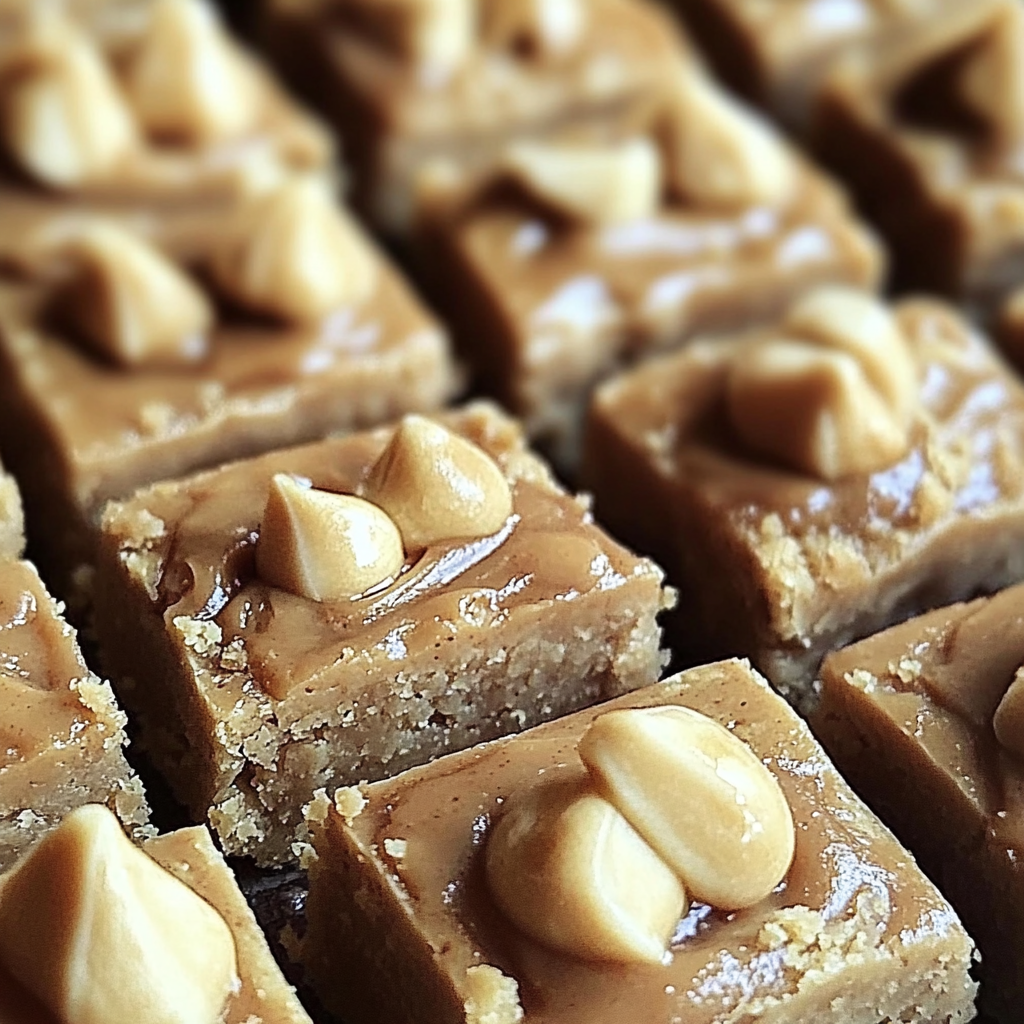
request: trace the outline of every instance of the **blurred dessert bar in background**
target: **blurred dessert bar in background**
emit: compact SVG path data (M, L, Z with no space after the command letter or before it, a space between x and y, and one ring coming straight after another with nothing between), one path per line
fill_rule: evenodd
M986 340L947 306L934 300L907 300L888 309L877 298L829 287L808 294L775 326L696 345L605 384L595 399L585 448L583 484L595 493L597 515L617 536L660 561L681 593L675 643L697 659L734 652L748 656L791 700L808 701L819 662L827 652L923 610L1024 580L1024 390Z
M630 122L659 94L684 45L668 13L646 0L269 0L262 40L285 77L337 128L354 181L354 203L381 231L398 237L406 234L417 215L417 180L423 173L485 176L511 142L544 139L563 130L607 132Z
M816 283L843 283L871 288L880 280L884 261L872 235L855 220L841 191L793 150L756 114L740 106L698 69L680 63L664 86L665 99L621 136L511 145L492 180L448 204L439 192L419 240L424 284L452 326L458 348L474 372L476 386L505 404L565 470L575 467L581 424L592 387L621 367L709 332L733 330L776 318L796 295Z

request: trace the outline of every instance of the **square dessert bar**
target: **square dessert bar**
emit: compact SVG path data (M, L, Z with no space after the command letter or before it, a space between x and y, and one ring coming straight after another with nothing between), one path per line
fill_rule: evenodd
M961 0L787 0L780 2L757 0L672 0L718 75L748 99L764 107L791 126L805 130L822 81L837 58L855 47L872 47L887 39L902 41L918 24L957 4L964 6Z
M592 388L620 367L691 340L697 334L737 329L775 318L794 296L815 283L838 282L873 288L882 273L882 257L872 236L856 221L839 189L786 145L769 126L730 99L699 71L679 66L665 90L672 96L622 135L511 148L501 171L472 198L430 218L421 240L425 283L453 329L456 342L482 389L523 419L530 435L550 446L559 463L574 464L584 411Z
M329 178L334 172L334 146L323 127L288 98L259 61L230 38L209 0L113 0L103 3L69 0L51 4L21 3L0 14L0 103L5 111L0 138L0 270L31 274L49 269L54 239L70 221L97 215L115 218L186 252L241 201L280 177L302 172Z
M1017 586L993 596L936 610L829 655L821 669L821 702L811 724L843 774L908 847L957 909L981 951L979 1006L999 1022L1019 1021L1024 994L1024 968L1019 953L1024 944L1024 891L1019 864L1024 854L1024 723L1021 718L1024 653L1024 587Z
M813 131L815 149L850 185L862 209L881 230L894 252L894 276L898 287L927 289L962 298L987 310L1024 277L1024 178L1018 162L1024 130L1024 10L1012 0L974 0L954 5L921 23L907 38L855 51L838 64L824 85Z
M577 129L606 130L628 122L659 93L684 44L668 15L644 0L390 0L273 0L265 18L264 44L289 81L337 127L354 177L354 202L379 227L392 235L406 234L416 214L419 173L428 165L478 174L495 164L509 141L547 137L571 124Z
M6 869L32 842L55 827L69 810L87 803L102 803L112 807L129 830L139 830L149 818L141 784L124 759L126 718L116 704L109 686L86 667L73 632L29 562L0 562L0 871Z
M617 536L659 560L681 592L675 642L697 657L745 654L790 699L808 701L817 666L827 652L924 610L1024 580L1024 391L983 337L943 303L907 300L890 308L858 294L829 288L800 300L779 324L729 340L708 341L606 383L594 400L587 439L583 483L594 492L598 517Z
M105 661L139 726L141 743L195 817L208 817L226 852L251 854L263 863L288 860L302 829L302 807L317 789L391 775L442 753L531 725L653 682L664 662L656 616L669 602L658 567L623 550L594 525L584 504L555 487L545 466L526 449L519 429L489 406L477 405L434 422L411 417L401 425L242 461L186 480L156 485L106 509L96 587L96 619ZM381 455L390 451L401 475L420 457L392 454L414 436L441 437L441 448L471 449L470 459L488 464L487 488L505 490L507 505L485 530L430 537L404 523L400 537L372 503L342 496L363 491ZM393 540L398 559L372 581L318 594L313 583L334 584L325 572L338 536L333 528L289 541L292 526L306 521L292 506L303 494L293 479L312 481L311 502L353 503ZM432 519L437 480L425 477L410 491ZM290 552L310 551L304 568L281 571Z
M291 182L242 207L232 231L209 230L203 259L185 266L108 223L89 222L65 240L71 272L53 281L0 285L0 416L7 462L22 486L31 537L46 576L77 613L92 556L96 520L104 502L148 483L278 447L387 421L406 412L435 410L448 400L460 383L445 333L389 262L314 182Z
M692 670L600 707L441 759L391 780L337 792L333 803L322 797L309 808L314 842L304 963L327 1006L354 1024L405 1022L592 1024L698 1024L755 1019L766 1024L813 1021L858 1024L965 1021L972 1019L971 942L944 900L889 833L846 786L802 722L745 662L731 661ZM701 713L765 775L788 806L796 839L784 878L768 895L739 911L727 912L695 899L670 933L669 952L655 963L606 962L617 957L586 957L532 937L509 919L496 898L493 869L508 870L490 848L502 840L503 817L542 786L577 785L585 736L596 721L638 709L694 717L680 707ZM599 864L609 833L603 832L582 859ZM625 931L631 922L626 915L611 917L606 915ZM571 839L573 824L567 814L560 823ZM617 870L612 867L603 882L613 889ZM625 874L633 865L619 857L616 867ZM648 889L656 883L650 872L640 876ZM581 932L590 924L584 911L577 922ZM550 843L563 841L555 826Z

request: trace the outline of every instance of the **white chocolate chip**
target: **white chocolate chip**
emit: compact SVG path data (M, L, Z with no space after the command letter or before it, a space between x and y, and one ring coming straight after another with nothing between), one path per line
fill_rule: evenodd
M577 145L524 142L511 146L505 159L505 166L510 175L535 197L564 215L590 224L634 220L652 215L660 202L662 187L660 155L656 146L646 138L635 138L621 143Z
M91 1024L218 1024L231 994L239 990L234 937L217 911L126 839L115 816L103 806L91 805L70 813L59 828L40 841L14 868L0 879L0 964L59 1020Z
M732 209L761 204L778 205L786 202L793 194L796 183L796 162L778 135L761 117L732 98L698 69L684 66L678 72L664 128L667 184L682 200L711 208Z
M487 841L486 872L490 890L501 911L524 932L549 947L587 959L660 964L674 930L688 905L682 883L610 802L591 792L585 777L542 782L512 795Z
M157 250L129 232L111 224L93 224L76 237L69 247L81 267L65 298L62 309L80 337L102 356L122 366L174 365L192 363L206 355L214 313L202 289Z
M259 115L259 92L252 72L241 53L220 24L212 6L205 0L155 0L151 8L148 27L129 63L125 78L125 90L142 126L152 137L202 145L238 137L251 129Z
M365 237L319 182L311 179L293 179L268 193L257 197L239 215L233 230L228 231L213 259L211 269L216 281L226 294L244 307L289 321L314 322L339 309L361 302L373 291L377 270L376 260Z
M783 322L781 335L760 338L739 353L728 378L727 396L729 415L737 435L748 449L804 473L829 481L857 473L870 473L896 463L906 452L917 391L917 369L909 345L892 316L877 299L844 288L823 288L797 303Z
M315 489L286 474L278 474L272 479L256 548L256 568L265 581L299 596L318 601L334 601L359 595L397 576L404 563L402 541L397 527L383 510L359 498Z
M491 47L529 56L562 56L576 49L586 33L589 12L584 0L485 0L482 11L483 39Z
M362 491L364 497L383 508L397 524L407 549L423 548L441 540L489 536L502 529L513 510L510 485L498 465L481 448L436 423L417 415L407 415L399 424L386 448L370 471Z
M795 833L791 810L778 782L747 745L712 719L682 706L659 706L608 712L597 717L579 742L579 754L598 787L598 791L617 809L683 883L692 897L730 911L753 905L768 896L788 872L795 850Z
M55 16L40 18L20 54L7 58L11 81L5 84L0 104L5 149L25 171L47 185L62 188L74 188L101 181L139 144L136 127L129 109L101 53L91 41L69 23Z

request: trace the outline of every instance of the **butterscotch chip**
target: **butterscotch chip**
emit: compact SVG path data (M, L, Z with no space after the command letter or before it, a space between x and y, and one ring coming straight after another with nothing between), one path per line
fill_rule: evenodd
M132 56L125 78L126 93L142 126L150 135L199 145L237 137L251 130L260 112L256 82L237 49L222 28L212 6L202 0L158 0L152 6L147 30Z
M774 131L756 114L741 106L696 68L685 66L679 69L673 84L674 95L664 126L668 184L680 197L698 204L728 209L758 204L778 205L791 197L797 178L794 159Z
M58 829L39 842L14 868L0 879L0 965L60 1020L81 1024L136 1024L140 1019L157 1024L217 1024L230 997L239 985L234 938L223 917L190 889L127 840L115 816L103 806L90 805L72 812Z
M102 180L139 143L133 117L101 53L92 42L66 21L52 15L40 18L22 53L10 59L12 80L6 83L0 103L5 149L24 170L46 184L66 189Z
M408 415L401 421L388 445L370 471L363 489L364 496L387 511L398 526L407 549L422 548L440 540L487 536L501 530L512 513L512 496L509 484L500 468L481 448L438 424L420 416Z
M381 509L357 497L318 490L284 473L273 476L256 549L256 566L263 579L292 593L317 601L331 601L360 595L397 575L404 562L402 539L395 524Z
M487 43L500 49L540 56L558 56L572 51L580 42L586 30L589 12L584 0L486 0L482 6L483 36Z
M729 380L728 403L733 428L750 451L814 477L831 482L857 473L870 472L895 463L906 451L908 443L907 429L871 388L861 365L851 356L782 338L766 344L753 346L734 366Z
M661 199L661 159L656 147L648 139L636 138L621 143L584 145L532 143L520 143L511 147L506 158L506 166L513 177L535 197L564 215L588 223L601 223L632 220L652 215Z
M62 312L85 342L101 356L117 364L130 367L193 363L208 352L208 334L214 322L214 311L202 290L167 258L138 237L111 224L94 224L75 239L70 248L81 265L77 278L62 299Z
M579 741L579 755L603 793L683 883L693 897L722 909L736 909L754 905L770 894L788 872L796 848L792 812L776 779L746 744L714 720L686 707L669 705L662 707L613 711L597 717Z
M212 271L219 285L234 300L247 308L291 321L303 322L319 320L335 311L365 299L373 289L377 275L373 255L359 231L318 180L293 179L253 201L238 218L234 230L225 238L212 259Z
M860 290L838 286L827 286L813 290L794 303L784 317L784 326L799 336L827 347L845 351L856 357L874 388L892 408L897 417L908 418L912 410L918 385L918 369L905 337L891 309L878 299Z
M812 293L793 308L781 324L781 336L761 338L737 354L729 376L727 398L732 427L748 449L802 472L830 481L857 473L872 472L897 462L910 446L909 430L918 384L916 363L891 314L875 298L844 289L828 288Z
M487 843L486 868L489 888L502 912L524 932L548 946L587 959L658 964L665 957L674 929L689 905L680 880L612 804L592 791L585 776L539 783L511 796Z

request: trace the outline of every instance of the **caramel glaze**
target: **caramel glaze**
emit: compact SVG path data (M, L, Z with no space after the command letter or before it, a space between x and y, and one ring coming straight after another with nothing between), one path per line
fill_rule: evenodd
M85 706L72 684L89 676L67 624L56 614L55 606L29 563L9 562L0 567L0 794L9 792L16 803L31 786L45 785L52 773L52 758L41 757L48 752L60 760L79 755L79 747L103 743L88 727L96 721L96 714Z
M542 416L551 392L580 391L597 375L656 350L674 346L700 332L737 329L781 312L795 293L814 282L837 281L872 287L880 273L880 257L871 237L853 221L837 190L817 172L800 168L795 200L780 208L757 206L734 212L705 210L667 201L651 219L600 227L566 224L518 196L476 206L464 216L435 230L463 274L473 280L477 304L490 310L485 321L497 335L482 349L478 323L465 324L463 344L476 364L495 364L484 371L489 386L520 412ZM437 287L446 292L457 324L465 319L463 285L438 280Z
M435 961L458 985L466 969L481 961L494 964L516 979L528 1021L564 1024L617 1024L624 1019L704 1024L721 1019L730 1006L794 992L801 979L783 965L783 950L769 951L757 935L774 910L801 905L820 912L827 923L850 915L860 894L871 893L878 912L879 942L925 942L947 933L954 923L947 906L847 788L797 717L740 662L730 662L691 671L657 686L617 700L606 707L680 703L712 716L749 744L778 778L793 811L797 838L794 865L776 892L756 907L728 915L695 904L677 930L670 963L654 967L586 963L546 949L515 930L492 904L483 880L481 849L505 797L541 774L580 771L575 745L597 711L585 711L510 739L493 742L363 789L369 804L352 825L353 836L367 858L384 857L383 870L395 874L419 932L433 949ZM407 846L400 861L384 854L386 839L405 839ZM329 820L335 843L341 820L333 811Z
M896 315L920 367L919 406L911 430L911 448L897 464L874 473L851 476L830 484L773 466L743 451L733 434L724 404L724 386L729 364L744 341L708 343L642 369L613 394L614 414L622 432L650 449L660 472L684 482L737 527L756 536L766 517L777 514L787 535L801 540L810 535L854 538L872 571L884 569L896 560L904 543L920 546L959 516L988 517L1015 507L1020 499L1024 466L1024 391L999 360L989 344L946 305L924 300L909 300L896 307ZM937 476L950 494L933 510L924 493Z
M376 111L390 135L420 138L439 138L456 147L481 132L496 139L531 123L547 126L596 103L614 106L660 88L665 75L679 58L684 42L669 17L655 7L616 0L587 0L587 26L577 46L553 59L529 52L504 52L480 42L453 74L428 76L384 43L374 24L379 17L372 0L359 0L355 3L309 6L313 14L303 14L310 44L326 50L360 100Z
M822 668L829 687L851 685L843 680L859 670L874 677L874 683L860 687L859 699L873 705L906 736L913 738L929 771L946 776L950 790L980 823L989 844L1005 849L1012 862L1024 854L1024 764L997 742L992 724L994 712L1024 660L1024 586L1016 586L994 596L937 610L831 655Z
M312 694L341 687L353 695L373 691L380 678L400 679L405 666L429 666L432 651L450 643L495 648L501 646L500 626L519 609L553 607L596 591L617 589L636 576L658 577L658 569L609 541L577 500L555 489L532 468L528 479L518 478L512 467L522 448L522 440L509 422L491 414L458 414L451 425L493 454L513 481L514 513L503 530L488 538L442 542L408 554L408 563L397 580L375 592L345 602L317 603L268 586L254 577L252 554L271 476L280 471L308 477L318 489L354 493L388 440L388 431L378 431L268 455L178 484L158 486L124 506L128 517L142 508L165 523L165 534L153 541L152 554L159 568L156 600L168 624L181 615L217 623L226 646L241 640L247 656L249 674L259 688L276 700L275 716L282 729L309 714ZM227 716L248 685L245 676L220 675L208 698ZM489 629L500 630L492 642L483 639Z
M375 293L358 306L342 309L312 329L255 321L226 310L214 333L208 358L192 367L128 371L104 363L50 321L51 292L48 288L18 285L0 288L0 358L18 384L19 396L46 424L69 468L67 486L85 512L156 477L170 476L278 443L292 443L336 429L353 428L395 413L434 407L451 393L454 383L443 334L396 273L380 263ZM230 432L241 436L230 452L219 447ZM300 421L279 423L297 410L303 413Z

